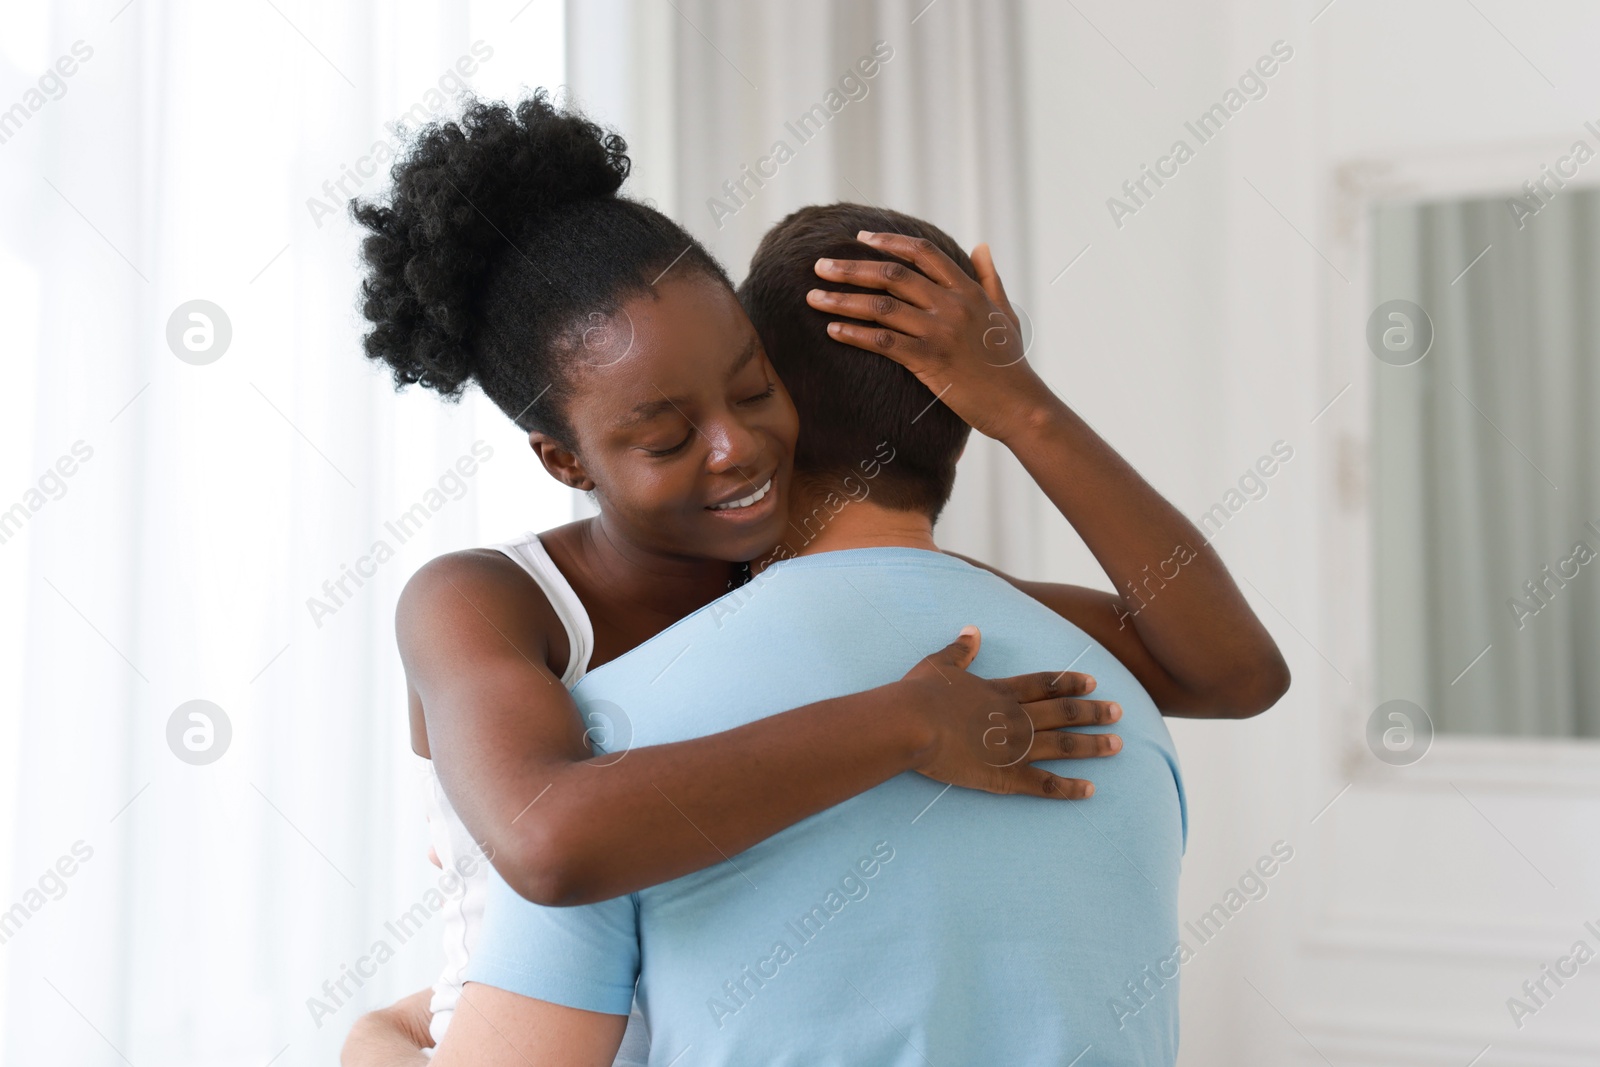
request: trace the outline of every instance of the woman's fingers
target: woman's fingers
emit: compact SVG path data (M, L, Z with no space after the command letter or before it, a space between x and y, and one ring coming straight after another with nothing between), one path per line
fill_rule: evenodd
M996 306L1000 307L1013 324L1020 329L1020 320L1010 302L993 261L992 253L986 242L974 247L971 257L980 285Z
M991 684L995 685L1014 700L1023 704L1063 697L1081 696L1093 691L1098 683L1090 674L1070 671L1035 672L991 680Z
M964 671L976 657L981 647L981 632L977 626L969 625L962 628L955 639L942 649L926 657L927 661L937 669L941 665Z
M845 293L813 288L807 295L808 305L820 311L879 324L910 335L920 334L929 324L929 316L927 312L886 293L869 294Z
M966 274L930 240L897 234L859 231L856 239L894 255L913 265L925 276L944 288L955 288L970 281Z
M904 263L894 261L833 259L823 258L816 262L814 269L818 276L830 281L886 291L915 306L927 310L932 309L944 287Z
M1042 730L1035 733L1026 759L1030 762L1055 759L1083 759L1107 757L1117 754L1122 750L1122 741L1119 735L1078 733L1067 730Z
M1058 698L1025 704L1024 708L1037 730L1050 730L1070 727L1111 724L1119 721L1122 715L1121 706L1113 701L1088 700L1073 698Z
M926 347L923 339L880 326L869 326L856 323L832 322L827 325L830 337L864 350L885 356L916 372L920 357L925 353Z
M1091 797L1096 789L1089 780L1063 777L1025 764L998 772L998 776L990 792L1012 795L1028 795L1051 799L1079 800Z

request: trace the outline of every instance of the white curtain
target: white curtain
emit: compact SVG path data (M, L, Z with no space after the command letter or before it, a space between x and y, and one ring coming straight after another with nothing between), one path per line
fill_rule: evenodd
M632 188L684 223L740 279L763 232L802 204L850 201L884 206L928 218L968 247L988 240L1014 301L1025 310L1032 300L1027 265L1019 28L1016 4L952 0L893 0L865 5L841 0L804 4L741 0L574 0L568 4L569 82L578 103L626 134L639 162ZM939 532L942 543L1027 574L1038 567L1034 514L1038 497L1018 463L990 441L973 438Z
M423 393L401 397L360 352L355 233L344 200L382 186L394 118L427 119L463 84L496 96L562 79L562 5L550 0L208 4L193 0L105 0L95 3L10 5L0 28L0 159L4 389L0 463L0 1050L6 1064L329 1064L357 1012L427 984L440 961L436 930L402 941L384 925L422 899L437 874L428 865L391 616L399 587L430 556L565 520L573 502L537 469L515 429L480 398L452 408ZM216 761L194 766L169 745L169 719L192 699L221 707L232 737ZM218 359L168 344L174 310L198 299L223 310L232 338ZM175 329L203 348L207 322L182 315ZM359 963L382 940L395 952L379 966ZM215 345L222 317L204 308Z
M1440 731L1527 736L1600 736L1600 423L1600 305L1593 297L1600 278L1600 190L1566 189L1520 223L1507 198L1383 206L1374 215L1374 307L1394 298L1412 301L1426 310L1435 331L1431 352L1412 366L1376 365L1373 453L1377 627L1381 697L1409 699L1425 707Z

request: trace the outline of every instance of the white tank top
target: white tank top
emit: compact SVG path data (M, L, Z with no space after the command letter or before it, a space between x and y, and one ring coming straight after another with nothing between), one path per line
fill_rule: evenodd
M443 1039L459 999L463 975L482 923L487 889L487 868L482 853L446 797L431 760L427 764L429 840L446 872L470 857L476 860L470 876L463 877L461 894L445 898L443 939L445 967L432 989L430 1032L436 1044ZM586 609L535 533L528 533L518 540L493 546L521 566L540 587L565 629L570 653L560 681L570 690L587 671L594 647L593 630ZM645 1067L649 1053L648 1032L636 1004L613 1067Z

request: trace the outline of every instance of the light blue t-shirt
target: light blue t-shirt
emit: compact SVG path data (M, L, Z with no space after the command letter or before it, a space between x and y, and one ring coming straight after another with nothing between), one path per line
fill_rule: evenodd
M614 752L717 733L794 707L892 682L970 623L983 630L974 672L990 678L1068 666L1098 679L1094 697L1122 703L1122 721L1093 731L1120 733L1125 749L1113 758L1039 764L1062 775L1092 779L1098 791L1087 802L1004 797L953 787L910 772L826 810L707 870L597 905L557 909L530 904L493 875L482 934L465 978L557 1004L626 1016L636 994L651 1029L651 1065L971 1065L1171 1065L1178 1041L1177 887L1186 826L1180 773L1170 734L1147 694L1121 663L1071 623L987 572L939 552L889 548L840 551L788 560L589 675L573 690L599 748Z

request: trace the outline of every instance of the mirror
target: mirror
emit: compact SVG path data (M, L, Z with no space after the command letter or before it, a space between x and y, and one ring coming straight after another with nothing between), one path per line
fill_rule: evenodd
M1555 738L1600 737L1600 247L1600 190L1565 186L1549 172L1514 196L1434 202L1383 203L1374 208L1371 315L1366 338L1375 356L1370 471L1379 693L1425 707L1439 733Z

